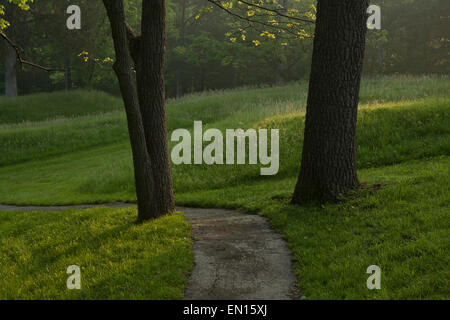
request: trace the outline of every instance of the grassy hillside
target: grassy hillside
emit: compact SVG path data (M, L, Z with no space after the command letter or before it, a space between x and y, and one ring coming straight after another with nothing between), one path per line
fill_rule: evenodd
M134 201L135 195L131 157L124 115L122 111L95 115L4 126L0 131L0 145L5 154L0 160L0 174L4 177L0 182L0 202L6 203L61 204L107 201ZM297 176L300 161L307 89L305 82L282 87L230 91L199 95L168 103L168 123L169 131L179 128L192 128L194 120L201 120L205 126L223 129L230 128L280 128L280 171L275 177L260 177L259 165L210 166L206 165L193 165L173 166L175 193L228 187L250 182L263 182L269 179L278 179ZM364 80L362 87L362 103L360 108L357 131L358 139L358 168L367 168L400 163L405 161L449 154L450 122L447 78L394 78ZM15 192L9 192L12 180ZM397 100L391 91L398 93ZM16 179L17 175L28 178Z
M67 92L41 93L23 96L13 99L9 99L4 97L0 97L0 125L5 124L10 124L39 121L61 117L67 117L69 118L78 116L89 115L117 110L121 110L122 105L121 99L102 92L81 90Z
M168 131L178 128L191 128L194 120L201 120L208 128L280 128L280 172L274 177L259 176L259 165L192 165L172 166L176 202L180 205L235 208L266 215L276 229L285 235L294 254L301 295L307 298L399 298L450 298L448 268L450 221L448 217L449 205L448 178L450 155L450 82L448 77L396 77L369 78L363 81L357 131L359 177L366 187L339 203L320 206L292 206L288 203L299 169L307 90L307 83L292 84L284 87L243 89L201 94L168 102ZM3 153L0 163L0 203L17 204L70 204L135 200L131 156L123 110L104 109L95 103L89 114L77 110L62 119L56 108L48 107L48 113L38 121L0 124L0 147ZM372 292L365 287L366 267L373 264L379 265L383 271L382 290ZM10 118L21 118L10 111ZM185 265L180 268L186 271L190 268Z

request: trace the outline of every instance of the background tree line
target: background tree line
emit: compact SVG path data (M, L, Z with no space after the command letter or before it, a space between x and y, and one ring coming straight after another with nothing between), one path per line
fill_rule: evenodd
M251 85L278 84L308 78L312 51L312 40L309 36L302 39L286 39L263 36L256 30L246 30L242 33L243 26L232 16L203 0L169 0L167 4L166 30L167 34L165 72L167 97L173 97L194 92ZM3 40L0 53L3 62L0 66L0 91L5 92L5 74L12 65L16 73L19 95L35 92L80 88L101 90L118 94L117 80L111 68L114 52L105 10L101 2L85 0L36 0L30 6L30 10L21 12L16 6L6 3L6 20L11 21L11 26L5 31L23 50L23 56L31 61L60 70L50 73L27 66L20 67L10 63L16 58ZM448 24L449 2L444 0L421 1L417 0L381 0L372 2L382 7L382 31L368 31L364 69L364 74L417 73L446 73L450 71L448 54L450 38ZM68 30L64 24L67 18L66 9L71 4L80 5L82 13L82 30ZM141 11L141 1L128 0L124 2L128 23L137 30ZM311 0L302 1L284 0L286 7L307 7L316 2ZM308 34L313 34L312 30L307 30Z

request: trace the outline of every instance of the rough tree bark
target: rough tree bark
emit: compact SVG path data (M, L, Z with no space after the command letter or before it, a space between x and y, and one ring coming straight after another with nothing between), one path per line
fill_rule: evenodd
M139 56L136 65L139 102L144 126L147 147L151 162L153 189L151 204L154 212L165 213L174 211L174 205L167 132L166 123L164 71L163 73L165 50L165 0L153 0L151 1L143 1L142 6L141 37L139 49Z
M293 196L292 203L297 204L309 202L316 202L335 201L342 195L359 185L356 167L356 125L360 83L364 53L368 0L318 0L318 7L311 72L309 85L303 150L300 173Z
M6 51L4 66L5 66L5 93L6 97L12 98L17 97L18 93L17 86L17 63L18 59L17 54L15 49L5 41Z
M112 34L116 55L116 60L114 64L114 69L117 75L126 111L131 144L132 148L138 206L138 216L140 220L146 220L157 217L174 210L172 188L168 158L168 149L161 151L167 144L165 125L165 113L155 114L160 111L164 104L162 87L164 88L161 77L151 73L155 68L142 72L148 77L153 77L148 80L144 77L139 82L142 99L148 104L141 104L132 69L133 61L129 47L131 43L124 15L123 0L103 0L111 24ZM162 27L151 27L143 35L143 57L147 58L155 48L161 48L157 43L161 38L148 36L153 32L160 33ZM143 19L143 25L161 24L161 19L153 20L153 16L149 12L149 8L144 4ZM155 117L145 126L151 131L146 134L143 120L142 111L146 112L146 117ZM140 67L147 68L147 64L152 64L158 55L150 61L140 63ZM148 88L148 94L142 93ZM167 161L167 163L158 163L158 161ZM164 6L158 8L163 11ZM161 120L164 123L156 123ZM154 1L143 1L147 3ZM166 170L158 173L162 169Z

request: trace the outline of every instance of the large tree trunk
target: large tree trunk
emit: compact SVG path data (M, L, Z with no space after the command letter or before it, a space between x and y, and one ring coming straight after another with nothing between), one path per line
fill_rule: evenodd
M136 64L139 102L144 126L147 147L152 166L152 176L153 188L151 206L152 204L152 211L159 215L174 211L175 207L174 203L167 135L165 105L165 86L163 73L165 49L165 0L153 0L151 1L143 1L142 6L141 37L138 60Z
M17 86L17 54L14 48L5 41L4 42L6 46L5 67L5 93L6 97L17 97L18 93Z
M139 106L138 96L132 69L133 64L128 47L127 31L125 26L125 22L123 4L122 0L103 0L111 25L112 33L116 55L116 60L114 64L114 69L117 75L126 111L129 132L132 150L136 188L138 211L138 216L141 221L159 216L159 212L155 212L152 197L154 187L152 184L152 171L150 159L148 154L143 124Z
M293 197L292 202L296 204L311 202L335 201L342 195L359 185L357 176L356 159L356 127L360 82L364 54L368 0L318 0L318 8L307 107L304 141L300 173Z

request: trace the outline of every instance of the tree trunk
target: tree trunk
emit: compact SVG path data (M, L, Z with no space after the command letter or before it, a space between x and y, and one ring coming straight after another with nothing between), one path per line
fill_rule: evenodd
M66 91L71 90L72 86L71 72L70 67L70 58L69 56L65 56L64 59L65 81L65 89Z
M282 61L282 57L284 49L283 47L282 47L277 50L278 51L278 55L275 67L275 82L276 86L280 86L284 85L284 78L282 73L284 69L284 65ZM287 0L282 0L280 4L281 4L282 8L280 11L282 14L286 14L287 10ZM280 16L277 16L277 21L280 22L282 20ZM281 44L277 43L278 47Z
M176 72L176 78L177 76L176 83L176 98L178 98L182 97L183 93L183 88L182 79L183 71L181 66L179 65Z
M350 0L318 0L318 7L311 72L310 77L303 149L301 167L299 176L292 200L294 204L313 202L335 201L342 195L359 185L357 176L356 159L356 125L360 83L363 59L364 54L368 1Z
M95 62L91 60L89 67L89 74L87 82L87 87L90 89L94 88L93 87L93 77L95 72L96 66L96 62Z
M151 163L153 188L151 205L154 213L159 215L175 211L169 156L165 106L165 87L163 71L165 48L165 0L154 0L152 1L143 1L142 6L141 37L138 60L136 65L139 102L144 126L147 149L149 154Z
M383 43L380 43L379 59L380 73L381 75L383 72Z
M17 54L14 48L5 41L6 48L5 67L5 93L6 97L12 98L17 97L18 93L17 86Z
M239 83L239 72L238 68L233 68L233 88L237 88Z
M280 86L284 85L284 79L282 73L284 66L280 59L279 61L276 62L275 71L275 82L276 86Z
M122 0L103 0L111 24L112 34L116 55L116 60L113 67L117 75L126 111L128 127L129 132L133 158L139 220L145 220L159 216L154 210L152 200L153 189L152 180L152 169L146 143L144 128L140 111L137 90L135 84L133 72L131 68L133 64L128 47L127 31L125 26L125 22L123 4Z
M183 95L183 79L184 65L184 61L179 61L178 64L176 75L177 78L176 83L176 97L179 98ZM180 33L179 46L184 46L185 34L185 24L186 26L185 20L186 0L181 0L181 7L180 28Z
M198 91L203 92L205 89L205 80L204 69L202 65L199 67L200 71L199 69L200 77L200 90Z

